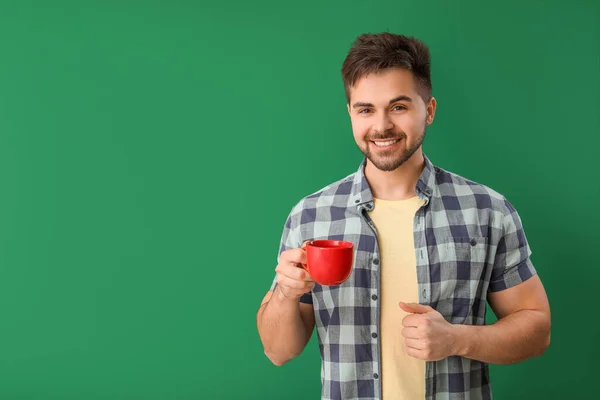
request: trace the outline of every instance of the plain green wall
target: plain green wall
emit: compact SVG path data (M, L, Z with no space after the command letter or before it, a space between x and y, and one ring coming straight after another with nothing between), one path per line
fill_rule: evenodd
M315 336L302 356L279 369L264 357L255 325L255 312L273 277L280 235L288 211L300 198L356 170L361 157L352 138L339 70L352 39L360 33L387 31L417 36L429 44L432 53L434 94L438 100L438 113L423 148L435 164L490 186L506 195L519 210L533 251L533 260L547 288L553 310L553 342L544 357L516 365L491 367L495 399L578 399L595 392L600 352L597 311L600 268L598 261L600 186L597 166L600 129L600 12L598 1L505 1L495 4L472 1L235 1L0 1L0 399L55 399L317 399L320 392L320 362Z

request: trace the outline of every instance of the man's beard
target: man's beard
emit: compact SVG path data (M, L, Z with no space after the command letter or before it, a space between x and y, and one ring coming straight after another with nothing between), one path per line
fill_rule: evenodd
M392 171L398 168L413 156L422 144L424 140L426 132L425 126L422 133L412 145L410 148L407 148L406 135L402 132L396 133L389 131L382 135L375 134L366 136L362 145L359 147L361 151L376 168L382 171ZM386 140L384 139L395 140L401 140L400 148L387 151L382 149L375 154L370 151L371 146L377 146L369 142L373 140Z

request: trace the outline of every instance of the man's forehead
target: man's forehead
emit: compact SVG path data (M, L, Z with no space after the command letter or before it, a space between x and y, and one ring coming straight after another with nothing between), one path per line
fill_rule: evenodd
M353 99L356 96L360 97L359 101L366 101L370 99L374 101L389 101L401 95L406 95L412 98L417 94L412 73L405 70L393 70L365 75L357 80L354 85L350 87L350 94ZM364 97L369 97L369 99L363 98Z

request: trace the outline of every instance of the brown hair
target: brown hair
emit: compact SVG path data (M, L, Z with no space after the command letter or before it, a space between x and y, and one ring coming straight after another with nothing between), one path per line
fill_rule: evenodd
M375 73L392 68L400 68L412 72L417 86L417 90L425 102L429 101L431 97L430 56L428 47L421 41L415 38L386 32L377 34L363 34L356 38L342 66L342 76L346 93L347 101L350 101L350 88L362 77L371 73Z

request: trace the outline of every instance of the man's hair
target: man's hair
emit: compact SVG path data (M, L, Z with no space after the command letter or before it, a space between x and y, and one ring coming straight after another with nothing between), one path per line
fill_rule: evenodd
M415 38L386 32L377 34L363 34L356 38L345 59L341 71L345 89L347 101L350 102L350 90L361 77L373 73L377 73L389 69L398 68L410 71L413 75L417 90L422 98L426 103L430 100L432 89L430 73L430 53L428 47L421 41Z

